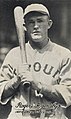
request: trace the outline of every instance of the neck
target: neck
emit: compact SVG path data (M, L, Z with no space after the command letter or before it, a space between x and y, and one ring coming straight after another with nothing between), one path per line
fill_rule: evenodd
M45 41L41 42L35 42L31 40L29 42L31 46L35 49L42 50L48 43L49 39L48 37Z

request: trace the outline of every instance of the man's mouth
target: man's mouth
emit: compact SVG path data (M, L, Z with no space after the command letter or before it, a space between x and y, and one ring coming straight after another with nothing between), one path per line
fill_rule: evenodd
M41 39L42 37L41 33L37 31L36 31L32 33L31 36L33 39Z
M32 33L35 35L40 35L40 33Z
M31 34L38 35L42 34L38 31L35 31Z

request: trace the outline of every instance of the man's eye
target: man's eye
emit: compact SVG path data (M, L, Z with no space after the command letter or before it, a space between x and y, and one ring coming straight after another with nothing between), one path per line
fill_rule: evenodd
M40 23L44 21L40 19L36 20Z
M29 24L34 24L34 21L28 21Z

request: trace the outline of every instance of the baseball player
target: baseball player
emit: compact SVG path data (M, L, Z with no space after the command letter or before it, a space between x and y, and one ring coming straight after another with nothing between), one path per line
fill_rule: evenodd
M50 19L50 15L48 10L44 5L40 4L31 4L26 7L24 13L25 28L26 28L28 36L29 36L28 43L25 44L26 50L27 63L22 64L20 52L20 47L13 48L7 55L1 68L0 77L0 101L2 104L6 104L10 99L12 108L10 113L8 117L8 119L67 119L67 118L64 113L65 112L65 108L71 105L71 52L67 49L52 42L48 36L48 30L52 25L52 20Z

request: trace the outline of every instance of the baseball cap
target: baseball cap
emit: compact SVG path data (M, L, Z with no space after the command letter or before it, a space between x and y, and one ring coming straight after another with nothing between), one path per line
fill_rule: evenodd
M50 15L48 10L44 5L40 4L30 4L32 5L28 5L25 9L24 13L24 17L28 14L35 11L35 12L39 12L43 14L47 14L49 17Z

